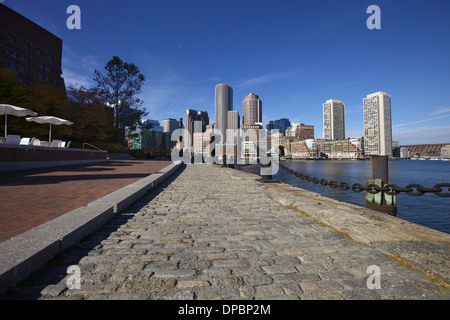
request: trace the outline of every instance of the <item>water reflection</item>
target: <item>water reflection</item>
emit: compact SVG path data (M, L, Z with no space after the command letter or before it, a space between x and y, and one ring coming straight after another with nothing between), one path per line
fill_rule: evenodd
M397 196L397 217L408 221L426 226L450 234L450 198L439 197L433 194L427 194L417 197L410 196L402 193ZM298 172L329 181L346 182L350 185L357 183L366 184L367 180L371 179L372 172L371 161L355 161L349 160L333 161L282 161L283 165ZM409 184L420 184L426 187L432 187L436 184L450 182L450 162L438 161L389 160L389 183L395 184L401 187L405 187ZM344 191L339 188L332 188L309 182L291 175L281 169L273 178L279 181L297 187L315 192L330 198L364 207L365 203L365 192L356 193L351 190ZM249 166L238 166L237 169L260 175L259 164Z

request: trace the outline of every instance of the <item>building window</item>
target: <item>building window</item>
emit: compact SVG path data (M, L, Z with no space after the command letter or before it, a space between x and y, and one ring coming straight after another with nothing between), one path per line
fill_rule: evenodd
M8 35L8 41L11 43L15 43L15 37L11 35Z
M23 61L28 62L28 57L21 53L19 53L18 58Z
M7 63L8 68L15 70L16 70L16 65L14 63L8 62Z
M54 57L51 55L49 55L48 58L51 62L52 61L54 60Z
M43 51L41 49L37 49L36 51L38 55L42 56L43 55Z
M23 48L26 49L30 49L30 44L26 42L23 43Z
M14 50L7 49L6 52L7 54L13 57L16 57L17 56L17 52Z

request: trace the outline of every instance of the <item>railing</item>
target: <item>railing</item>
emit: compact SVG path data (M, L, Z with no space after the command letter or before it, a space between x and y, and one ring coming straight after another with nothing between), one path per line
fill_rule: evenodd
M101 151L105 151L91 144L87 143L83 143L83 149L85 149L85 145L87 145Z

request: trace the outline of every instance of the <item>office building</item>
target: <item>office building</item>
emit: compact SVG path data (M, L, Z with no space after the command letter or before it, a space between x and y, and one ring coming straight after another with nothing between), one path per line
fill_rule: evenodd
M313 125L309 125L293 123L291 126L286 129L286 136L288 137L292 137L299 141L301 141L309 139L314 139L314 127Z
M296 129L295 136L296 139L301 141L302 140L314 139L314 126L312 125L299 124Z
M363 149L359 148L354 142L354 140L348 139L342 139L340 140L327 140L317 141L318 148L318 152L320 156L330 159L361 159L364 157L364 153Z
M233 88L226 84L220 84L215 87L215 128L221 132L222 136L222 142L226 142L227 116L228 111L233 111Z
M253 93L248 94L250 95L245 96L245 98L243 102L243 108L242 121L243 125L245 124L252 125L257 123L261 123L262 125L262 102L259 98L259 96Z
M17 72L16 76L24 85L35 85L42 82L54 85L65 90L65 85L62 76L61 62L62 60L62 40L35 23L4 5L0 3L0 69L11 69Z
M158 120L147 119L143 119L142 121L141 119L141 123L140 127L141 127L144 129L149 129L153 131L160 132L164 132L164 130L163 126L161 126Z
M281 134L286 135L286 129L291 126L291 123L289 119L283 118L282 119L276 120L274 122L274 129L278 129Z
M204 132L206 131L206 127L209 123L209 117L207 111L200 111L189 109L187 109L185 117L185 127L186 131L190 136L190 143L192 146L193 140L193 136L194 132ZM197 127L195 122L198 122Z
M193 133L193 152L196 156L200 155L204 157L208 157L211 156L211 143L212 133L208 132L201 132L197 133Z
M392 156L392 133L391 110L391 96L383 92L377 92L367 96L363 101L364 129L364 153L369 156L371 155Z
M166 119L161 122L161 123L164 132L171 134L177 129L179 129L179 121L178 121L174 119Z
M227 114L227 129L237 130L240 129L240 119L239 112L234 110L235 111L228 111Z
M323 104L323 139L330 140L340 140L345 139L345 104L341 101L332 99Z
M239 112L235 110L233 111L228 111L227 114L227 130L233 130L233 135L231 136L227 135L227 139L226 142L237 144L239 140L240 136L240 119Z

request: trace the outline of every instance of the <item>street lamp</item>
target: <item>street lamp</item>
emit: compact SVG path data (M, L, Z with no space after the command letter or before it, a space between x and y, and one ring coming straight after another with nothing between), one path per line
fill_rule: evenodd
M116 109L115 111L116 106L120 106L121 102L120 98L118 101L118 103L114 104L109 104L111 103L107 102L107 106L114 109L114 126L119 126L118 125L118 124L116 125Z

